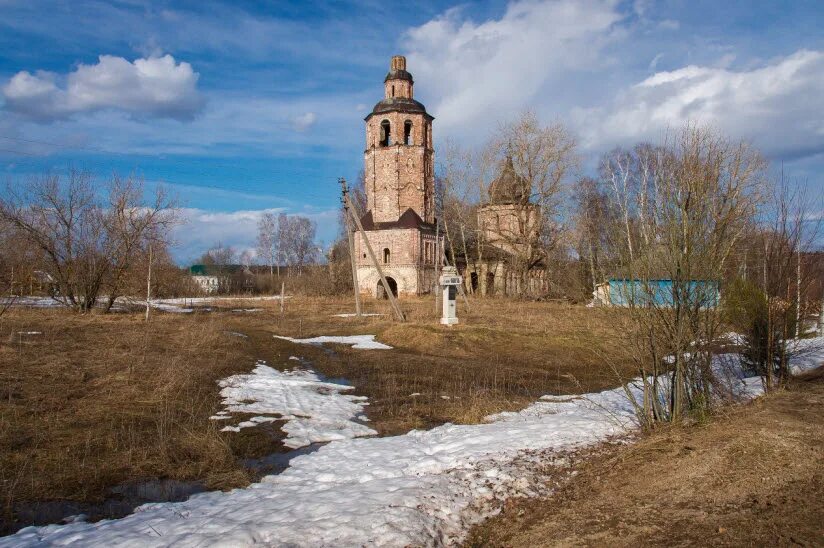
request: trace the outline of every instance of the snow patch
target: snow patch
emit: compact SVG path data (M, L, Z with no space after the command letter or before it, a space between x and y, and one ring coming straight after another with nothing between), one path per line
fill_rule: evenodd
M342 313L340 314L335 314L331 316L333 317L348 318L353 317L357 317L357 314L353 313ZM370 316L368 317L377 316L384 316L387 314L373 313L362 313L359 315L363 317L366 316Z
M343 394L352 390L352 386L323 381L316 373L305 369L294 369L281 372L268 366L263 362L258 362L252 373L232 376L220 381L221 393L227 412L255 414L255 416L234 426L226 426L222 430L237 432L241 429L279 420L287 421L282 429L287 435L283 445L294 449L315 443L376 435L376 431L361 423L368 421L364 413L367 397Z
M336 336L320 336L312 338L300 339L276 335L273 337L299 344L322 344L329 343L350 345L355 349L391 349L394 347L375 341L376 335Z
M65 307L65 304L51 297L31 296L14 296L0 298L0 306L28 307L35 308L52 308Z

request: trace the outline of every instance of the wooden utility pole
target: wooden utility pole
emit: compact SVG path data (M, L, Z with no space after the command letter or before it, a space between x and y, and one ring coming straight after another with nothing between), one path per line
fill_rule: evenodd
M349 217L348 194L347 181L343 178L339 178L342 189L342 199L344 210L345 229L347 234L348 245L349 251L355 300L356 314L359 318L362 314L361 307L360 294L355 252L351 224Z
M354 221L359 232L360 231L369 256L379 275L385 292L389 300L394 313L399 321L405 321L405 317L389 285L379 264L360 221L359 213L354 207L347 193L344 197L348 212L351 217Z

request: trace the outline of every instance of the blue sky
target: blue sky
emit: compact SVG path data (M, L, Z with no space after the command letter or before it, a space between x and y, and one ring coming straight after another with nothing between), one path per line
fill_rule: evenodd
M150 186L162 181L179 196L188 223L177 230L176 258L184 263L217 241L243 248L253 245L256 219L266 210L306 214L318 222L320 240L331 241L337 233L338 177L356 178L362 162L364 115L382 97L382 81L392 54L405 54L416 81L416 95L435 117L436 151L447 139L470 146L486 140L500 123L529 107L544 121L563 121L577 137L585 174L605 150L643 140L660 140L667 128L689 121L712 125L732 137L751 140L791 176L807 181L819 196L824 188L824 8L821 1L770 2L561 0L466 3L361 1L312 4L301 2L145 2L140 0L51 2L0 0L0 173L12 178L75 167L90 169L102 180L112 172L141 174Z

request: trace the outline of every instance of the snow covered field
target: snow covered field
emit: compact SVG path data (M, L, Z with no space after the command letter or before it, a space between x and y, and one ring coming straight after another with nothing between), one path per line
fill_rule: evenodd
M50 297L28 296L22 296L20 297L8 297L0 298L0 306L4 306L8 305L16 307L43 308L55 308L64 307L64 304Z
M155 299L151 301L151 306L156 309L173 313L191 313L194 309L190 307L212 304L217 304L221 302L254 301L252 302L269 301L280 301L280 296L257 296L251 297L214 296L212 297L178 298L160 299ZM256 312L262 309L233 309L232 312ZM145 301L130 301L130 303L145 306ZM290 296L285 296L284 299L290 298Z
M444 425L428 431L413 431L401 436L351 439L329 443L315 452L294 458L286 471L243 489L199 494L182 503L145 504L132 515L119 520L25 528L15 535L0 539L0 547L48 545L187 546L247 546L251 544L333 546L370 545L392 546L452 544L460 539L470 525L493 511L492 499L529 492L530 455L539 451L545 459L557 452L593 444L635 429L637 423L622 388L577 396L546 396L520 412L500 413L481 425ZM798 349L805 352L793 366L800 372L824 362L824 338L802 341ZM756 393L760 384L757 378L737 378L747 393Z
M234 426L226 425L223 431L238 431L242 428L254 426L262 422L285 420L286 424L280 428L287 434L284 445L293 449L319 442L324 442L376 435L375 431L361 423L369 420L365 416L366 397L343 394L355 387L324 381L312 371L296 369L281 372L270 367L259 361L251 374L235 375L220 382L221 394L226 409L211 418L215 420L229 420L232 413L249 413L255 416Z
M214 296L212 297L176 298L162 299L155 299L150 302L152 308L166 312L175 313L190 313L194 311L192 307L218 303L222 301L228 302L245 301L279 301L281 296L252 296L246 297ZM56 308L65 307L65 304L50 297L29 296L9 298L0 298L0 306L10 305L16 307L41 308ZM145 307L147 301L131 298L118 298L116 303ZM234 309L233 312L257 312L263 309ZM106 297L100 297L99 302L103 301ZM291 297L285 295L285 300Z

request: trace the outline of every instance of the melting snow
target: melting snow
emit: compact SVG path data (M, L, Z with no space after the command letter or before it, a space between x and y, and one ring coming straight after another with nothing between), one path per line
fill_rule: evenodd
M357 314L353 313L342 313L340 314L336 314L332 316L335 317L339 317L344 318L357 317ZM385 314L375 313L361 313L360 317L361 316L385 316Z
M536 458L548 459L544 451L557 452L590 445L637 428L634 414L622 388L578 396L544 398L520 412L501 413L490 418L491 423L476 425L444 425L428 431L414 431L402 436L345 440L325 445L315 452L294 458L286 471L243 489L199 494L182 503L160 503L141 506L134 514L119 520L25 528L14 535L0 539L0 547L67 544L135 546L207 545L246 546L254 544L342 546L373 544L391 546L455 544L468 526L494 511L493 499L530 491L527 478ZM801 369L817 366L824 360L824 338L801 342L807 357L795 366ZM749 387L756 387L758 379L741 379Z
M300 339L275 335L275 338L286 340L294 343L305 344L317 344L332 343L350 345L356 349L392 349L392 346L377 342L374 335L337 336L321 336L312 338Z
M280 372L259 361L252 373L233 376L220 381L222 401L229 412L255 414L256 416L235 426L226 426L222 430L237 432L242 428L279 420L287 421L282 429L287 435L283 445L294 449L315 443L376 435L376 431L360 423L367 420L364 411L367 397L343 394L354 387L324 381L314 372L302 369L297 369Z
M51 297L29 296L16 296L14 297L6 297L0 298L0 306L7 306L41 308L46 308L63 307L67 305Z

